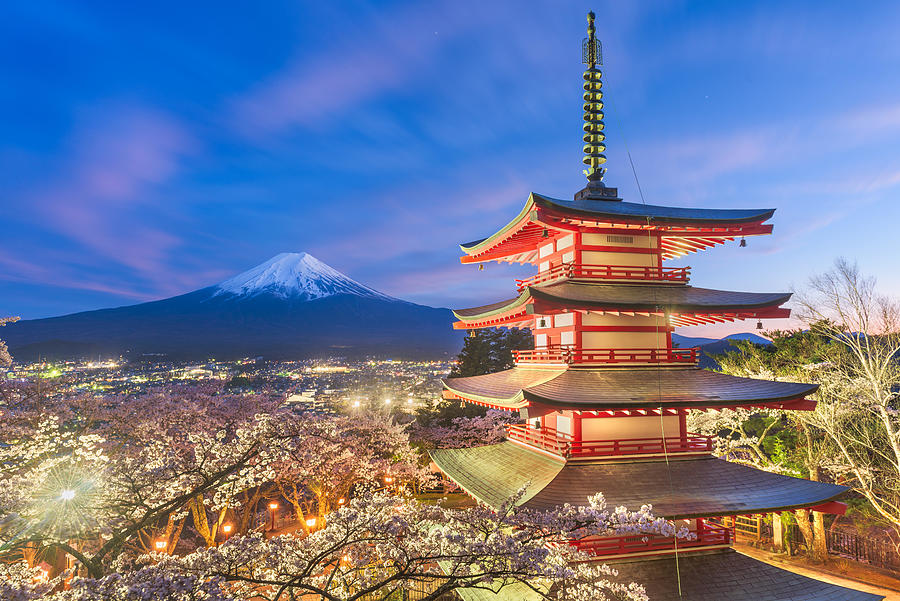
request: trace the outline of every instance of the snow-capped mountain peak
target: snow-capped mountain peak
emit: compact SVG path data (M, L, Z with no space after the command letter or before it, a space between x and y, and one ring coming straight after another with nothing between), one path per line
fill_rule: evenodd
M341 294L349 294L372 298L395 300L355 281L305 252L298 253L282 253L251 269L218 284L215 296L228 294L246 297L267 294L278 296L285 299L310 300Z

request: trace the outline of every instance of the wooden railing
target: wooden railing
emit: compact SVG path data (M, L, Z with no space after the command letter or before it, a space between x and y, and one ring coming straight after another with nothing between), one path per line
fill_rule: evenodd
M534 428L526 424L507 424L507 437L551 452L560 456L567 457L569 452L570 446L573 441L571 436L548 427Z
M714 437L689 433L684 437L646 438L611 440L586 440L574 441L570 444L568 456L575 457L615 456L626 455L701 452L712 452L714 444Z
M685 283L689 280L690 272L690 267L649 267L627 266L597 265L570 263L565 263L553 267L527 279L516 280L519 292L526 287L562 279L590 279L646 281L670 283Z
M712 452L714 445L714 437L691 433L681 437L617 439L613 440L576 440L571 435L560 432L550 427L534 428L526 424L512 424L507 426L507 437L567 458L600 457L647 454Z
M561 347L550 347L538 349L514 351L515 363L552 363L575 364L587 363L608 364L624 363L675 364L683 364L696 365L699 359L699 347L671 349L645 348L641 349L585 349Z
M622 536L584 539L570 542L571 545L584 552L597 556L605 556L669 550L675 549L676 541L675 537L667 537L651 534L645 535L628 535ZM678 550L700 547L730 545L733 540L733 532L732 528L706 524L701 521L695 538L677 540L677 546Z

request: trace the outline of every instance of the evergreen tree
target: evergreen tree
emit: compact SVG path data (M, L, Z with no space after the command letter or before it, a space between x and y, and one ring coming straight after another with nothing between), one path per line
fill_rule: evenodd
M487 374L512 368L514 364L513 350L533 348L533 338L530 330L491 328L472 330L465 340L464 346L457 357L457 362L450 373L450 377L463 377Z
M449 377L463 377L487 374L512 368L514 364L513 350L533 348L533 338L530 330L491 328L471 331L457 357L457 363L450 372ZM416 420L420 428L450 426L453 420L460 417L475 418L486 416L487 411L484 407L455 400L443 399L433 406L417 411Z

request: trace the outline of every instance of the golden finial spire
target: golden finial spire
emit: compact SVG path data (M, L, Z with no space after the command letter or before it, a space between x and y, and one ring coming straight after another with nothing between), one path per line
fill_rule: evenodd
M588 67L583 76L584 81L583 108L584 129L583 163L589 167L583 171L590 182L601 182L606 170L601 166L607 161L604 153L606 149L604 132L601 71L596 65L602 65L602 46L595 36L595 28L594 23L595 15L592 11L587 14L588 26L588 37L583 40L583 63Z

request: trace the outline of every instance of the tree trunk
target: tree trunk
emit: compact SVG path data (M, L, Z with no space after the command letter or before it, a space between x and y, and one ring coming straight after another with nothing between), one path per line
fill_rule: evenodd
M809 558L815 561L813 557L813 550L815 546L814 533L810 518L810 511L806 509L797 509L795 512L796 520L804 540Z
M824 564L828 562L828 557L827 542L824 519L824 513L813 511L813 532L814 536L813 545L811 552L811 559L815 562Z

